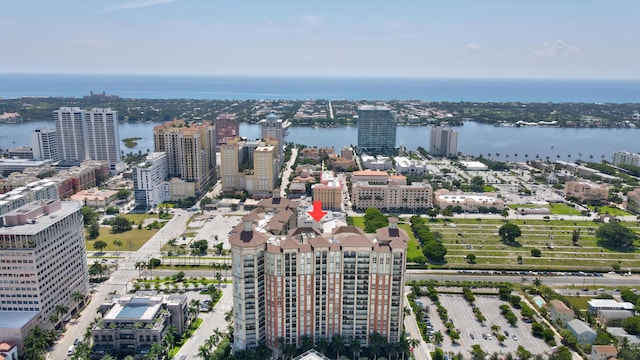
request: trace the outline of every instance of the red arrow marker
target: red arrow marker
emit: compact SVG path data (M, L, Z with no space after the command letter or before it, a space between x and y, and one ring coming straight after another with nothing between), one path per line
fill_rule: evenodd
M319 222L327 213L328 212L322 210L322 202L320 201L313 201L313 211L308 212L314 219L315 221Z

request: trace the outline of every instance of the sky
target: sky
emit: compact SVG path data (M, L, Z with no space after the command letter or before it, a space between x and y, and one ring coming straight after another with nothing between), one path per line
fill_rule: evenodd
M509 0L410 0L325 0L321 1L287 0L36 0L1 0L2 23L0 73L152 74L173 75L311 76L483 78L640 79L640 31L636 25L640 14L640 1L550 0L523 1Z

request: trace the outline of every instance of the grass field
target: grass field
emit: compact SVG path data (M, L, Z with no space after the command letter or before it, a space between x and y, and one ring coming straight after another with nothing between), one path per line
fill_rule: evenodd
M590 221L550 220L515 220L511 221L520 227L522 234L517 240L517 246L507 246L501 242L498 231L505 221L500 219L456 219L445 221L427 221L430 231L440 233L447 251L445 268L484 268L493 267L498 268L556 270L577 270L589 269L609 271L615 263L623 268L640 268L640 251L620 252L600 247L595 236L599 224ZM418 243L410 241L408 248L408 259L413 258L421 253ZM574 246L572 239L573 230L580 230L579 246ZM624 223L633 231L640 234L640 226L636 223ZM468 264L465 258L469 254L476 254L476 264ZM531 257L531 251L535 247L543 253L541 257ZM354 218L354 225L362 224L362 218ZM411 236L410 226L407 224L402 227ZM518 264L518 256L522 257L522 264Z
M628 212L614 207L606 206L601 206L597 208L600 214L607 214L617 216L625 216L632 215L632 214ZM592 210L595 210L595 207L592 206L588 207Z
M123 233L113 234L110 232L110 228L104 227L100 227L100 236L94 240L89 240L85 233L85 243L88 252L95 251L93 244L98 240L106 241L107 247L101 251L136 251L146 243L154 234L158 232L158 229L147 230L146 228L138 229L134 227L129 231ZM119 248L112 244L115 240L119 240L123 245ZM129 246L129 241L131 241L131 246Z
M551 213L554 215L579 215L582 213L581 212L574 208L565 204L559 203L552 203L551 205L550 203Z

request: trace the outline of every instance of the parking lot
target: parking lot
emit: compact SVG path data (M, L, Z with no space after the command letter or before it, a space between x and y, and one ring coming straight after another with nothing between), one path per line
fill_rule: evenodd
M444 339L442 346L443 351L448 352L461 353L468 357L472 345L477 344L485 351L489 353L497 352L506 353L515 353L519 344L534 354L540 354L551 350L549 346L541 339L536 338L531 335L531 324L526 323L519 319L515 326L511 326L501 314L499 306L506 303L493 296L476 295L475 305L479 308L487 320L482 324L477 321L470 304L465 301L461 294L439 294L440 304L447 309L449 315L460 335L459 343L453 344L446 332L446 328L438 315L436 305L427 297L420 298L424 304L429 307L429 315L435 331L441 331ZM503 344L501 345L494 335L483 339L483 334L488 335L492 333L491 326L495 324L501 327L498 333L506 335L505 330L509 334ZM515 314L519 315L519 309L511 309Z

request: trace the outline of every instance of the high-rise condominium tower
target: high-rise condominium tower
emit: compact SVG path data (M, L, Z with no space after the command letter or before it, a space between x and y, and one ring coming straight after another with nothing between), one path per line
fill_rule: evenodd
M216 165L215 146L216 142L214 126L208 122L198 123L189 123L183 120L174 120L154 127L154 143L156 152L165 152L167 157L167 167L169 176L181 177L184 181L195 183L196 192L201 191L202 187L214 178Z
M76 107L63 107L58 110L53 111L56 128L57 138L60 160L71 162L79 163L87 159L86 148L86 138L84 130L86 111Z
M266 118L260 121L261 129L261 136L263 140L269 138L273 139L277 141L276 150L276 154L278 162L282 163L284 156L284 140L286 132L283 121L274 114L269 114Z
M438 127L432 127L430 131L430 138L429 153L436 156L445 156L443 157L457 156L457 141L458 135L457 131L437 126Z
M215 124L216 132L216 136L217 146L219 149L219 146L226 143L227 139L229 139L239 135L239 122L236 114L221 114L217 116Z
M373 153L384 153L392 151L395 147L396 143L396 120L388 107L373 105L363 105L359 107L358 130L358 147L362 150Z
M254 227L250 214L243 221L242 230L231 235L234 299L234 349L239 350L255 347L263 341L270 347L277 349L281 341L300 346L303 338L308 337L314 342L340 335L348 342L355 338L364 346L368 345L372 335L376 333L393 343L400 340L403 324L403 291L406 254L408 235L398 227L396 218L389 218L389 227L378 230L373 237L352 226L337 227L332 233L322 234L314 228L292 228L286 236L269 233L268 224ZM282 208L273 217L286 222Z
M86 151L89 159L93 160L106 161L110 170L118 172L124 170L124 165L121 160L120 145L120 140L118 126L118 113L108 108L94 108L85 114L85 124L86 142L87 146Z
M51 159L58 162L60 159L58 152L57 134L55 129L47 128L38 128L31 132L31 142L33 154L33 158L36 160L40 160Z

